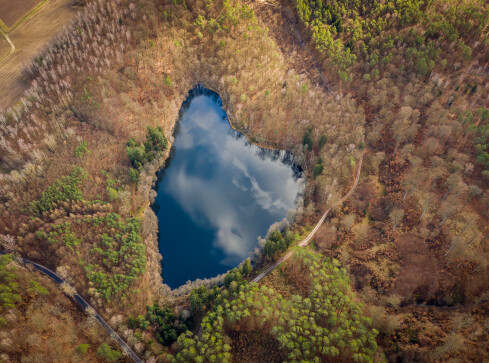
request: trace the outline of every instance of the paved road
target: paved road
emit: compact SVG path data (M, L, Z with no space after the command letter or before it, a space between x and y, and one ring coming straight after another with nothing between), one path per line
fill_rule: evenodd
M94 317L107 332L136 363L142 363L142 361L135 353L122 339L105 321L88 303L84 298L77 293L75 293L72 297L74 301L84 309L91 308L95 312ZM66 281L54 272L46 267L32 261L23 258L19 258L18 261L26 265L31 265L37 270L54 280L58 285ZM2 255L7 253L3 251L0 251L1 256Z
M310 241L322 224L331 210L338 205L342 204L345 200L349 198L358 184L361 172L362 165L365 152L364 150L361 156L360 160L358 164L357 170L354 183L346 195L325 212L320 219L314 228L303 241L300 242L298 246L301 247L307 246ZM266 276L285 261L291 257L294 253L294 251L289 251L278 261L273 264L253 279L252 282L258 282Z

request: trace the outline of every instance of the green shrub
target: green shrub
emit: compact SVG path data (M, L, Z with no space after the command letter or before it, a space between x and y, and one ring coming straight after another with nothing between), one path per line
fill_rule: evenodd
M106 187L107 190L109 201L113 201L117 199L118 197L118 193L116 189L110 187Z
M265 258L269 260L275 260L278 254L283 252L289 248L291 244L295 239L295 236L288 230L283 237L282 233L279 231L274 231L270 235L265 244L263 251Z
M90 346L89 344L80 344L76 349L76 351L82 354L83 355L85 355L87 352Z
M114 362L120 359L122 356L121 352L120 352L116 350L112 350L108 344L104 343L98 348L97 355L103 358L109 362Z
M141 169L146 162L150 162L168 147L168 142L161 127L154 128L148 125L146 137L146 142L138 145L134 138L131 138L126 144L126 152L133 166L137 169Z
M128 173L130 178L131 182L136 183L138 183L140 175L138 170L133 168L130 168Z
M203 310L209 311L214 303L222 301L222 291L216 285L214 288L210 289L203 285L202 285L192 290L190 297L191 310L197 314Z
M143 143L139 146L126 146L126 151L130 161L133 166L138 169L142 167L145 162L145 151Z
M15 303L21 300L21 296L18 292L18 285L16 281L17 276L14 272L14 268L9 264L12 260L12 255L1 255L0 258L0 312L5 312L5 311L15 307Z
M87 278L94 286L103 298L108 302L114 296L119 296L130 287L130 286L139 276L145 272L146 262L146 248L141 236L141 223L139 219L133 218L129 218L123 221L119 214L114 213L110 213L105 216L95 217L87 219L85 223L91 223L96 226L103 225L108 232L101 235L99 239L90 252L101 256L103 262L102 266L95 263L87 264L84 268Z
M318 142L318 145L319 149L323 149L321 148L327 143L327 139L328 139L326 135L324 133L320 138Z
M87 175L81 167L75 167L71 175L63 177L50 186L43 192L39 201L34 201L29 204L29 211L34 214L41 214L45 211L48 211L52 209L54 203L70 200L76 201L84 199L82 192L78 186L81 181L87 177Z
M156 336L159 343L167 347L177 340L178 336L193 327L193 321L191 318L178 322L173 312L167 307L162 310L156 302L152 305L147 307L147 311L146 318L155 329L157 333Z
M225 275L224 278L223 282L225 287L228 288L229 288L232 282L235 281L239 284L241 284L243 281L243 277L241 273L238 268L234 268Z
M164 84L166 87L170 87L171 89L172 85L172 81L169 75L167 75L164 79Z
M306 146L309 151L311 151L313 147L313 140L311 136L312 130L312 128L308 127L310 128L307 128L304 134L302 144Z
M241 268L241 273L244 277L248 277L251 273L252 272L252 268L251 263L249 258L246 258Z
M79 146L76 147L74 153L76 157L81 158L86 153L88 149L87 148L87 143L86 141L82 141Z
M37 282L35 281L29 281L29 292L35 295L39 295L44 296L49 295L49 291L44 287Z
M319 163L318 163L314 166L313 171L313 177L314 179L318 176L322 174L324 168L323 164Z

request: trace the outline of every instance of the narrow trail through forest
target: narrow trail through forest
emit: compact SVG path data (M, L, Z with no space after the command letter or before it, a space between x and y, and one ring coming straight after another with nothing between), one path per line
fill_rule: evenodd
M82 296L75 292L71 298L87 313L87 309L91 310L91 314L107 332L120 346L134 362L139 363L143 362L122 338L117 334L115 330L111 328L101 316ZM31 265L37 270L50 278L55 281L56 284L60 285L63 283L67 283L64 279L48 268L32 261L20 257L15 260L25 265ZM0 255L7 254L3 251L0 251Z
M356 174L355 179L353 185L347 193L336 203L324 213L312 231L308 235L305 239L298 244L299 247L303 247L308 245L310 241L325 220L330 211L337 206L342 204L345 200L349 198L358 184L359 179L360 177L363 160L365 153L365 149L362 154L358 165ZM254 278L251 282L258 282L261 280L271 272L294 254L294 251L290 251L281 258L281 259L270 266L264 271Z

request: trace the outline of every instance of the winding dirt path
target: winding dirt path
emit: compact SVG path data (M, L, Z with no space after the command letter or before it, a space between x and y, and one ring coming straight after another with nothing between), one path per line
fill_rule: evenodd
M342 204L345 200L349 198L358 184L361 172L363 160L365 154L365 150L364 150L359 161L355 178L353 185L347 193L337 202L324 213L312 231L308 235L305 239L298 244L299 247L303 247L308 245L310 241L325 220L330 211L337 206ZM258 282L279 266L293 255L295 251L288 251L281 259L270 266L264 271L254 278L251 282Z

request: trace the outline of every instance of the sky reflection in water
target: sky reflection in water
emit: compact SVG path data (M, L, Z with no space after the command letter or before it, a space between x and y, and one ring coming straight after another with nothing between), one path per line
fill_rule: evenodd
M169 165L162 173L154 208L159 220L159 246L163 259L163 281L173 288L197 278L208 278L224 272L240 263L257 245L257 236L264 236L269 226L285 217L289 209L293 209L300 189L299 171L293 167L290 156L283 152L262 149L248 143L244 137L231 129L218 95L207 93L192 96L182 109L182 115L177 125L174 147Z

